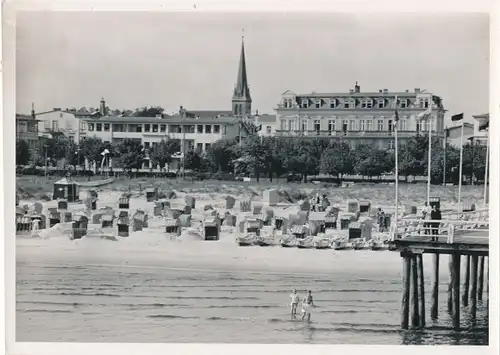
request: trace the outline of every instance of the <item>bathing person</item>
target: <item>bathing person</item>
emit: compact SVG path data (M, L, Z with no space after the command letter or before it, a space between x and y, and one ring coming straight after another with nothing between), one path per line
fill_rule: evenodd
M297 310L297 307L299 303L299 296L297 293L296 289L294 289L290 295L291 301L290 305L291 309L291 315L292 319L295 318Z
M425 202L424 206L421 212L422 212L422 219L425 220L430 220L431 218L431 209L427 202ZM431 227L430 223L426 222L424 222L424 228L425 234L431 234L430 227Z
M303 304L302 315L302 319L303 321L307 315L307 322L310 323L311 319L311 315L312 309L314 306L315 308L312 295L311 290L309 290L308 293L304 299Z

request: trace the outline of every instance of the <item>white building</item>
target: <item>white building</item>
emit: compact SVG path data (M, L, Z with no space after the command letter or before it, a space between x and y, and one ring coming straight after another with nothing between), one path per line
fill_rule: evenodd
M53 110L36 114L36 117L39 121L39 136L50 137L53 132L62 133L72 141L76 143L80 142L82 132L85 130L85 122L83 122L76 117L74 112L68 111L64 111L59 108L54 108Z

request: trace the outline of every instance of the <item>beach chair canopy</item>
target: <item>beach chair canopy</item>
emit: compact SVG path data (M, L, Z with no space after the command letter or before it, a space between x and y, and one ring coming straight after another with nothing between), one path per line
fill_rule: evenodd
M349 229L360 229L361 227L361 223L357 222L353 222L349 224Z
M305 226L294 226L292 229L292 234L305 234L306 232L307 231Z
M180 225L180 221L177 219L166 219L165 222L165 226L168 227L179 227Z
M354 218L356 216L352 213L343 213L339 215L339 219L342 220L350 220Z
M325 222L326 214L325 212L310 212L309 217L309 221L321 222Z
M371 206L371 201L365 200L361 201L359 203L360 206Z
M335 223L337 220L337 216L325 216L325 223Z
M256 219L247 219L246 222L247 228L261 228L261 221Z
M108 222L113 221L114 217L115 216L108 214L106 214L102 216L101 219L102 221L106 221Z

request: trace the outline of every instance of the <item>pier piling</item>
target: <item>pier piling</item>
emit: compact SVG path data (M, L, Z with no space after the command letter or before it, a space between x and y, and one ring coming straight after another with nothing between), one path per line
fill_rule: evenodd
M418 269L419 287L419 322L420 320L419 325L422 329L423 328L425 327L425 290L424 277L423 258L423 254L418 254L416 257Z
M478 295L477 297L478 301L481 301L483 297L483 291L484 275L484 271L485 265L484 256L480 256L479 259L479 271L478 284L478 288L477 293L478 291Z
M403 284L402 300L401 315L401 325L402 329L409 329L409 311L410 289L410 277L411 261L410 256L402 254L403 266L402 284Z
M485 283L486 285L485 290L487 297L487 299L489 299L488 294L489 296L489 257L486 257L485 266L486 272Z
M471 258L468 254L465 259L466 259L465 268L464 283L464 287L462 299L462 302L464 306L468 306L469 289L470 281L470 262Z
M411 265L412 273L411 277L412 281L411 304L412 302L411 322L413 327L419 327L419 299L418 277L417 258L415 254L411 258Z
M451 258L452 264L452 273L451 277L452 285L452 318L453 328L458 331L460 330L460 258L460 254L456 253L453 253Z
M478 256L474 255L473 257L472 255L471 272L471 281L472 281L470 293L471 303L470 312L472 320L476 320L477 300L477 296L478 266Z
M453 303L452 295L453 289L453 257L450 253L449 257L449 261L448 265L449 269L449 282L448 287L447 302L448 312L452 313Z
M433 277L432 281L431 306L431 319L437 319L438 317L438 305L439 283L439 259L440 255L436 253L434 254L433 255Z

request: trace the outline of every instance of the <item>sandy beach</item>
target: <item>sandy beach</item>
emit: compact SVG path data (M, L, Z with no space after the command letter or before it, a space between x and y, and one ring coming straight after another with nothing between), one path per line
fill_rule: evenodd
M197 222L203 219L203 206L210 203L221 215L226 211L224 197L237 191L235 186L222 187L223 192L210 192L210 186L192 186L175 190L177 197L171 202L180 204L188 194L196 197L197 208L192 212L193 226L175 240L165 237L160 218L150 217L149 227L117 241L87 238L72 240L62 236L43 239L19 236L16 241L17 275L17 338L21 341L122 341L140 342L203 342L318 343L361 344L367 341L374 344L487 344L487 322L486 301L479 304L478 316L481 320L469 336L456 337L449 327L450 317L444 310L437 322L428 322L431 330L401 332L399 326L401 261L398 253L386 251L343 251L270 247L239 247L235 242L235 227L222 226L220 241L201 241L196 235ZM290 321L288 312L289 292L295 287L302 293L311 289L319 304L310 326ZM342 206L347 198L369 199L390 207L392 186L381 185L376 188L331 189L328 194L332 204ZM115 187L103 188L99 193L98 206L115 206L121 191ZM442 208L454 208L454 187L434 187L433 192L442 198ZM145 201L143 194L132 190L131 211L142 209L151 215L153 204ZM447 258L441 258L440 303L445 302L448 281ZM465 186L463 199L470 203L481 203L481 187ZM425 186L402 187L403 203L416 196L425 196ZM253 186L244 192L261 202L260 187ZM431 257L424 258L425 273L430 272ZM292 202L280 201L282 209L294 209ZM308 187L307 193L314 193L314 187ZM43 202L45 208L55 202ZM22 200L21 205L33 201Z

